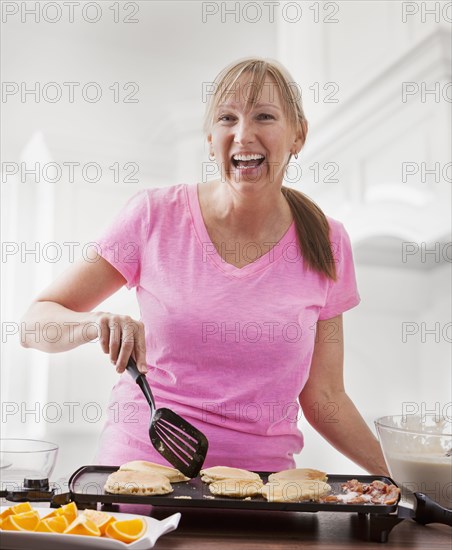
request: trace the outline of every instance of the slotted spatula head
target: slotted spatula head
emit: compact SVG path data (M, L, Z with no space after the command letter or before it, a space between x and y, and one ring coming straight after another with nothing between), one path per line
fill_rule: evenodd
M208 446L208 441L205 435L191 424L171 410L166 408L160 408L155 413L149 429L149 435L153 445L158 451L163 456L176 468L180 470L183 474L189 477L195 477L199 474L207 454Z
M145 376L138 369L134 359L130 357L126 369L141 389L150 407L151 419L150 417L149 437L155 449L172 465L188 477L196 477L200 472L208 451L208 441L205 435L194 426L171 410L166 408L155 409L155 404L151 389Z

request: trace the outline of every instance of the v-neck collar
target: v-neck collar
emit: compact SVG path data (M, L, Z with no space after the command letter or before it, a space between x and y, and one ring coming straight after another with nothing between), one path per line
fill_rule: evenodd
M236 278L244 278L266 269L281 259L286 253L288 257L293 256L293 251L288 251L290 245L297 242L296 235L295 222L293 221L286 232L278 242L268 251L254 261L240 268L226 262L221 256L212 242L208 233L202 213L199 200L198 189L198 184L186 185L187 200L192 217L193 226L200 244L203 249L203 257L214 263L223 273Z

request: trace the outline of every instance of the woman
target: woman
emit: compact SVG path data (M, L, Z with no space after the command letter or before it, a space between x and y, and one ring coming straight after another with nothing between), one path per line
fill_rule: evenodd
M147 375L158 406L172 409L203 431L210 441L205 466L226 465L261 471L274 471L295 467L293 456L303 449L303 438L297 426L301 408L308 421L336 448L372 474L388 474L378 443L344 390L342 313L359 303L349 238L342 224L328 217L303 194L282 186L284 173L293 154L296 158L306 140L307 124L299 98L286 69L273 60L245 59L229 65L218 76L206 110L205 127L211 160L215 159L222 175L216 181L141 191L132 197L98 244L98 262L80 262L38 297L23 319L27 323L57 321L63 326L63 338L57 343L27 344L47 352L68 350L97 337L97 330L88 331L89 323L98 323L101 347L122 375L113 389L109 417L100 440L97 462L116 465L135 459L165 462L148 441L149 409L139 389L124 370L129 356L134 353L139 369ZM124 284L129 288L136 287L141 313L140 322L119 314L91 311ZM78 323L70 335L68 323Z

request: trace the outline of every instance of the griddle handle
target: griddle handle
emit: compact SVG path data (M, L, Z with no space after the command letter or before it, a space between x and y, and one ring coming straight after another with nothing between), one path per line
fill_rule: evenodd
M152 392L146 378L144 374L140 373L133 357L130 355L126 369L130 375L135 381L142 391L151 409L151 418L153 417L156 408L155 403Z
M415 516L413 519L419 523L425 525L431 523L439 523L452 526L452 510L447 509L438 504L425 494L416 492L414 495L417 502L417 506Z

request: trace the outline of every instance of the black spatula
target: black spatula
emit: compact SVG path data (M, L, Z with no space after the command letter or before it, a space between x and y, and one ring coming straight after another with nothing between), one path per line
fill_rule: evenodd
M172 465L190 478L196 477L202 468L208 449L208 441L205 435L188 422L168 408L161 408L156 410L154 399L145 375L139 372L135 360L130 356L126 369L141 389L150 407L151 415L150 419L149 436L154 448Z

